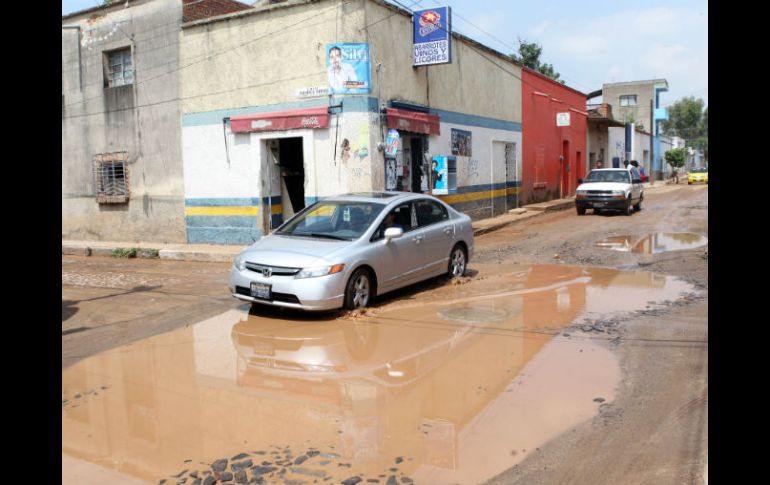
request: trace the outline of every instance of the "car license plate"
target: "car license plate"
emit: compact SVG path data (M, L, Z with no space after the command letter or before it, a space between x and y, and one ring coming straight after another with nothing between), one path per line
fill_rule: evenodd
M262 283L252 282L251 285L251 296L255 298L266 299L268 300L271 299L271 285Z
M591 205L593 205L593 207L604 207L605 205L605 203L603 202L595 202Z

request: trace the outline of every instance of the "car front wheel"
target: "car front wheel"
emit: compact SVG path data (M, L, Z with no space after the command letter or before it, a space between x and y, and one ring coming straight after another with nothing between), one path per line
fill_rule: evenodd
M579 215L585 215L586 211L586 208L584 207L576 207L577 213Z
M451 252L448 267L448 275L451 277L456 277L464 275L466 267L466 263L467 259L465 251L459 244L454 246Z
M365 269L359 267L353 274L349 280L346 287L344 305L346 309L351 310L359 309L368 306L372 292L372 281L369 272Z

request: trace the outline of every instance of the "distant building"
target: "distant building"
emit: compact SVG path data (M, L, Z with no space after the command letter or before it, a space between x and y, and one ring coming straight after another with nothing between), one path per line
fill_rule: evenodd
M667 109L660 107L660 93L668 91L668 82L664 79L654 79L652 80L611 83L603 84L601 92L603 102L611 106L616 120L625 123L633 123L635 127L640 128L653 135L652 147L653 157L645 168L656 179L662 177L665 167L665 161L662 157L663 149L660 145L659 131L659 122L668 119Z

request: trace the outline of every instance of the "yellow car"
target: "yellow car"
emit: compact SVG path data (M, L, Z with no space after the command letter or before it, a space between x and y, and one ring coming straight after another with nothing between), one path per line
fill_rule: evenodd
M704 182L708 185L708 171L707 167L701 167L699 168L693 168L688 174L688 185L697 182Z

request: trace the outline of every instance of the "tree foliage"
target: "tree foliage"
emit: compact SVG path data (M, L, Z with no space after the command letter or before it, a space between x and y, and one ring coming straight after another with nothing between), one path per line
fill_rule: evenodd
M704 103L702 99L691 97L684 97L669 107L668 112L668 120L661 123L661 127L665 135L682 137L689 143L690 143L707 133L707 110L704 114ZM704 125L704 115L706 120Z
M511 54L510 56L513 60L550 78L565 84L565 81L559 79L560 75L554 68L552 64L541 63L540 58L543 48L535 42L530 43L523 39L519 38L519 50L518 54Z
M665 157L666 161L672 168L677 169L683 167L685 163L687 151L687 148L681 147L683 148L677 148L671 149L665 152Z

